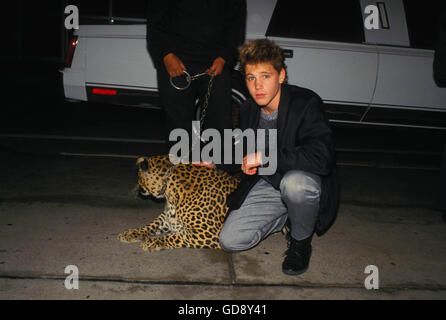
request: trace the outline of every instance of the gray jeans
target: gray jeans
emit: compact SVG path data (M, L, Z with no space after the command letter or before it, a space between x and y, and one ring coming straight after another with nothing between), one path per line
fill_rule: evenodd
M250 191L242 205L239 209L231 211L223 226L219 236L220 244L223 250L229 252L246 250L252 248L269 235L282 229L288 216L291 222L291 236L298 241L312 236L319 209L319 203L321 188L321 180L319 176L305 171L291 170L284 175L280 184L280 190L274 189L272 185L263 179L259 180Z

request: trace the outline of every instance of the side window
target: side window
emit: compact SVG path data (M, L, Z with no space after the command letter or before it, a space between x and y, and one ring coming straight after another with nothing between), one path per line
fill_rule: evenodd
M298 38L329 41L356 43L364 43L364 35L363 24L360 5L358 0L328 1L298 1L278 0L269 25L266 36L270 36L292 38Z
M411 47L426 49L435 49L436 38L440 11L440 2L423 2L415 0L404 0L404 6L405 10L410 42Z

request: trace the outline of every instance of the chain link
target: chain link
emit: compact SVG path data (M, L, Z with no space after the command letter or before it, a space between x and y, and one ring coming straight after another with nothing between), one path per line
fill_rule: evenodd
M212 85L214 76L212 75L209 80L207 91L205 96L205 100L201 111L200 122L200 128L203 128L204 120L206 116L207 109L211 92Z
M210 77L206 94L205 95L205 100L201 111L200 120L200 128L202 128L204 123L204 119L206 115L209 99L213 82L214 75L212 74ZM188 88L193 80L205 75L210 75L206 72L200 73L192 76L186 71L185 70L183 71L186 75L187 86L183 87L180 87L174 84L173 79L174 78L170 77L170 82L172 86L178 90L184 90Z
M205 72L191 76L189 76L190 81L191 80L194 80L198 78L199 77L206 75L208 75L208 73L206 72Z
M201 142L201 131L203 127L205 118L206 117L207 109L211 92L211 87L212 89L214 75L212 75L209 80L208 85L207 91L205 95L205 97L201 111L200 116L200 129L198 133L199 137L199 140L193 139L192 140L191 150L190 153L193 153L193 150L196 148L197 142ZM193 133L193 128L192 130L192 135Z
M182 87L174 83L173 79L177 77L174 77L170 76L169 80L171 84L175 89L180 90L184 90L188 89L191 84L192 81L195 80L200 77L208 74L209 73L205 72L191 76L186 70L183 70L184 75L185 73L186 79L186 85ZM213 77L212 75L211 77Z
M202 107L200 115L200 131L202 130L207 111L210 96L213 83L214 76L212 73L209 80L207 89L204 99L205 97ZM180 87L174 84L172 76L170 78L170 82L172 86L178 90L184 90L188 88L193 80L205 75L210 75L206 72L205 72L191 76L187 71L183 71L186 75L187 86L183 87ZM197 143L197 139L192 139L192 143L190 153L191 154L195 148ZM199 137L198 141L201 142L201 132L198 132ZM192 135L194 130L192 129ZM170 175L170 171L168 175Z

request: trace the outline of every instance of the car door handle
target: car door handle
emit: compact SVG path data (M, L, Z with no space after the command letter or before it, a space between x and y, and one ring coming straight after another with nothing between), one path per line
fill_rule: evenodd
M293 50L287 49L282 49L282 54L284 57L285 58L293 58Z

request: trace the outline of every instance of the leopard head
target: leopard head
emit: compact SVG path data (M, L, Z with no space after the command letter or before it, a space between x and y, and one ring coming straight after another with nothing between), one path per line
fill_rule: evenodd
M147 196L151 195L157 198L165 198L164 192L166 183L166 178L168 174L169 169L172 165L167 156L153 156L151 157L142 157L138 158L136 163L138 174L138 184L140 188L140 195Z

